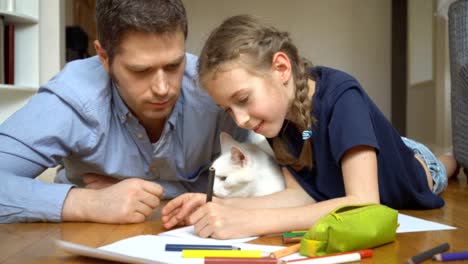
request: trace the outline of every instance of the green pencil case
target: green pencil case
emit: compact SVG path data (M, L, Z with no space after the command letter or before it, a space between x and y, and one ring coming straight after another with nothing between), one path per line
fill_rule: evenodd
M300 254L306 256L319 256L332 253L343 252L372 248L394 241L396 235L398 211L381 204L362 204L360 205L350 205L339 207L318 220L301 239Z

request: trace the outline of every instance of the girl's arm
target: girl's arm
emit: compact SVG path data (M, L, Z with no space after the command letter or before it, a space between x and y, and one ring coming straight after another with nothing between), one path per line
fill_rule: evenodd
M289 193L296 197L290 198L282 197L288 190L270 195L270 198L241 198L238 205L245 206L248 201L256 204L249 208L238 208L241 206L228 206L218 203L208 203L192 213L187 219L187 224L195 224L195 232L201 236L222 239L261 235L288 231L308 229L320 218L337 207L350 204L369 203L379 203L376 151L372 147L359 146L351 149L345 153L341 161L345 187L346 196L316 203L313 201L305 205L297 205L287 208L287 202L280 201L280 197L292 201L303 201L303 194L298 191ZM265 205L267 199L271 202L277 201L281 208L261 208L258 202L263 200ZM297 187L293 182L291 186Z
M377 159L375 149L367 146L357 146L347 151L343 156L341 163L346 195L347 200L353 200L357 203L379 203L378 179L377 174ZM225 205L242 208L271 208L294 207L309 205L315 203L314 199L308 195L305 191L297 182L287 169L283 167L283 173L286 183L286 189L282 191L265 196L244 198L219 199L215 202Z
M286 186L284 190L264 196L240 198L218 199L214 202L233 207L246 208L275 208L290 207L303 206L315 202L313 198L308 195L291 174L288 169L283 167L282 172L285 180Z
M261 235L271 233L283 232L291 230L302 230L310 228L317 220L339 206L352 204L371 203L379 203L378 175L377 164L377 158L375 149L367 146L357 146L347 151L344 155L341 162L346 195L342 197L320 202L297 207L276 209L263 209L262 211L254 210L251 213L257 218L250 221L257 224L249 231L253 234L255 230L259 231L256 235Z
M346 196L348 198L356 203L380 203L378 180L378 167L376 151L374 148L367 146L358 146L352 148L346 152L343 156L341 163Z
M269 195L258 197L234 198L225 199L221 198L213 197L213 205L214 203L233 208L253 209L256 208L277 208L302 206L316 202L302 188L287 169L284 167L282 171L285 178L286 187L284 190ZM161 211L163 224L165 228L169 229L177 225L186 224L188 223L187 218L200 207L204 206L206 202L206 195L201 193L185 193L171 200Z

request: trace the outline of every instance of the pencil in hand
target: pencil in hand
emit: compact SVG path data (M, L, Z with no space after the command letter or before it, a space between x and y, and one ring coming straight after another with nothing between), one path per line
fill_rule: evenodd
M208 181L206 195L206 203L211 202L212 200L213 193L213 189L215 173L215 168L213 167L211 167L209 168Z

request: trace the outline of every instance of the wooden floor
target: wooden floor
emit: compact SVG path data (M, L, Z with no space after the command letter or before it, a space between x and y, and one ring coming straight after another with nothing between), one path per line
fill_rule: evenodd
M441 195L445 201L445 206L440 209L418 211L410 210L401 210L400 212L406 214L425 219L453 226L458 229L446 231L422 232L399 234L397 236L397 246L406 247L399 250L403 254L412 256L420 252L443 243L448 242L450 246L449 252L462 251L468 251L468 195L467 178L462 171L457 177L450 180L448 188ZM401 254L397 261L390 260L381 263L402 263ZM447 263L468 263L468 259L464 261L452 261ZM430 260L423 262L424 264L431 263L443 263Z
M160 218L156 215L142 224L126 225L117 225L86 223L34 223L12 224L0 224L0 263L112 263L99 260L73 256L56 249L54 245L54 240L59 239L93 247L97 247L112 243L119 240L143 234L157 234L166 230L162 228ZM466 177L462 174L456 179L450 179L448 189L441 194L447 203L443 208L439 209L421 211L405 210L402 213L453 226L458 229L439 231L406 233L398 234L395 242L375 248L373 257L364 259L361 263L368 264L372 263L382 264L405 263L408 258L428 249L446 242L450 244L450 251L468 251L468 190ZM260 244L283 245L280 236L266 236L253 241ZM434 263L441 263L430 260L426 260L423 264ZM468 263L468 261L448 262L451 263Z

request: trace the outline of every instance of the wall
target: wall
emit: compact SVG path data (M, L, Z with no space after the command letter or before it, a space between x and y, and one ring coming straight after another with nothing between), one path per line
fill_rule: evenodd
M408 0L408 42L409 54L408 52L409 60L409 84L411 85L430 80L433 80L433 12L434 14L433 5L433 1L423 0Z
M433 44L433 19L434 15L433 1L421 0L408 0L408 79L407 102L407 121L406 125L407 129L407 136L424 143L434 150L436 142L435 141L436 104L434 70L434 62L433 55L434 51Z
M391 0L313 0L292 0L287 2L278 0L239 0L235 1L227 0L183 0L188 13L189 25L189 35L187 43L187 50L193 53L198 54L204 41L211 30L225 18L232 15L247 13L258 16L284 30L290 31L295 42L305 57L311 59L314 64L335 67L353 74L360 82L386 116L390 119L390 100L391 26Z

